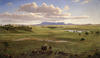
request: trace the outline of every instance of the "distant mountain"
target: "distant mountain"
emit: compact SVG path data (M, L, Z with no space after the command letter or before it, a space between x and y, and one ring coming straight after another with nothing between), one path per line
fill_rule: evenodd
M40 24L37 25L75 25L71 23L66 24L63 22L43 22Z
M65 25L75 25L77 24L68 23Z

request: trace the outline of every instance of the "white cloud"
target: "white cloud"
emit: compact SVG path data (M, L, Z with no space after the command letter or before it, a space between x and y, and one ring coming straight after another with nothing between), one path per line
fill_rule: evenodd
M64 8L64 10L69 10L70 9L68 5L67 4Z
M34 1L34 3L30 3L23 5L20 7L19 8L17 13L1 13L0 16L0 22L7 23L32 23L38 21L40 22L45 21L62 21L66 19L86 19L90 17L86 16L71 16L71 13L63 13L64 10L60 8L58 7L53 6L55 5L48 5L45 3L44 2L41 6L37 5ZM64 9L68 10L69 8L69 6L65 6L65 8Z
M81 0L71 0L74 2L79 2Z
M39 6L34 2L35 3L31 3L23 5L18 9L18 11L22 11L32 13L38 13L47 18L61 18L59 19L63 18L67 18L72 15L70 14L72 13L62 13L63 11L64 10L58 7L53 6L55 5L48 5L45 3L44 3L40 6ZM70 7L66 5L64 8L66 10L70 9L68 8Z
M65 15L53 16L49 17L51 16L46 17L39 14L29 13L20 14L12 13L3 13L1 14L0 15L0 21L4 23L24 23L24 22L28 23L32 22L30 23L37 21L41 21L39 22L46 21L62 21L66 19L87 19L89 17L87 16L70 16L66 14Z
M81 4L85 4L89 3L90 0L82 0L82 3L81 0L71 0L74 2L80 2Z
M43 17L39 15L32 13L25 13L21 14L11 13L4 13L0 14L0 21L4 23L28 23L32 22L30 23L37 21L38 19L38 21L42 19L43 19Z
M42 13L44 15L58 15L62 13L62 10L58 7L56 7L52 5L48 5L45 3L44 3L40 6L39 6L34 2L35 3L31 3L23 5L18 9L18 11L22 11L36 13L40 13L41 14Z
M18 14L14 13L16 14L12 13L2 13L4 14L0 14L0 18L8 18L21 19L28 19L33 18L31 19L36 18L41 18L43 17L36 14L32 13L23 14L25 13L21 14Z
M89 3L90 0L85 0L80 4L85 4Z

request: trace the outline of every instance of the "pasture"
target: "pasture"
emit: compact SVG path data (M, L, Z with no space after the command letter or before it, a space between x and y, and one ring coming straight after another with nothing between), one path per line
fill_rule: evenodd
M97 49L100 50L100 25L48 25L50 26L44 25L46 26L29 26L33 28L32 29L31 31L19 30L13 32L8 30L9 31L2 30L4 29L0 30L0 54L7 54L16 56L21 54L22 53L30 53L32 50L40 48L42 45L47 44L51 46L52 46L52 50L55 51L61 51L73 54L79 54L86 53L92 55L95 53L91 51L93 51ZM67 30L75 30L75 32L65 31ZM82 31L83 32L78 32L78 31Z

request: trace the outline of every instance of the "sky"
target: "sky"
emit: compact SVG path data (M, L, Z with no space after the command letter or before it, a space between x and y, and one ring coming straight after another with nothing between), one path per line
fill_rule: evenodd
M65 24L69 23L78 24L100 24L100 0L0 0L0 24L38 24L42 22L64 22Z

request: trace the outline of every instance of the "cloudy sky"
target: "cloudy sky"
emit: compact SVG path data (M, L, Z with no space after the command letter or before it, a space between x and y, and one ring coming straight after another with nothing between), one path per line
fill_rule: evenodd
M100 0L0 0L0 24L38 24L42 22L63 22L67 24L67 23L82 24L100 24Z

